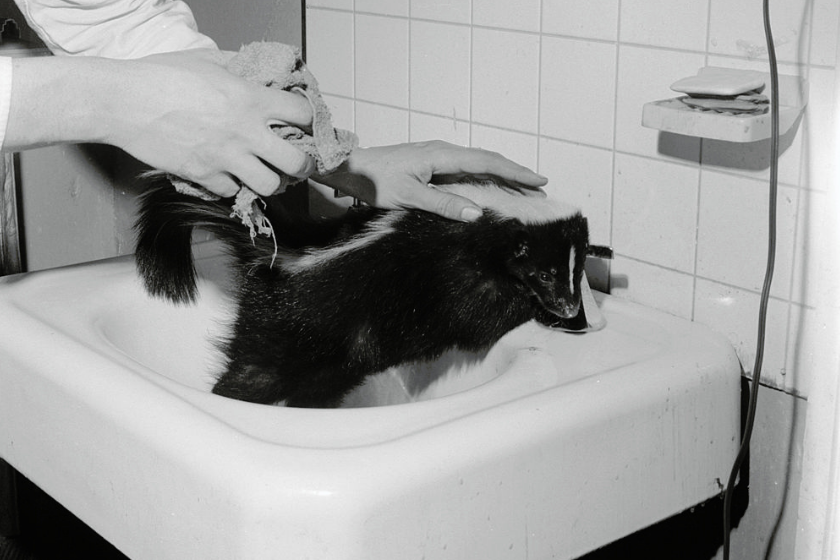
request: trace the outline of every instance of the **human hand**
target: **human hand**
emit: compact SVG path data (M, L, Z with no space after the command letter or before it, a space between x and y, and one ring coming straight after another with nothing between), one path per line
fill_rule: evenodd
M243 183L260 195L271 195L281 182L276 170L304 179L316 168L311 157L280 138L269 129L271 124L287 124L308 130L312 122L311 106L304 97L294 93L269 89L249 82L228 72L222 65L230 54L207 50L195 50L153 55L118 66L124 79L119 98L123 109L113 118L105 142L118 146L149 165L200 185L223 197L234 196Z
M214 50L193 50L156 55L136 60L120 60L92 57L31 57L14 59L10 114L2 147L4 151L16 151L58 143L95 142L118 146L148 165L196 183L223 197L235 195L243 183L264 196L273 193L280 181L277 170L302 179L316 169L311 158L271 132L269 125L283 122L304 129L311 126L312 116L309 101L297 94L269 89L249 82L228 72L223 65L230 55Z
M486 179L491 178L525 190L534 190L547 183L547 179L491 151L458 146L441 141L432 141L399 145L356 149L337 171L327 176L312 177L319 181L378 208L416 208L432 212L454 220L472 221L481 216L482 210L471 201L456 195L429 188L431 181L451 182L460 178Z

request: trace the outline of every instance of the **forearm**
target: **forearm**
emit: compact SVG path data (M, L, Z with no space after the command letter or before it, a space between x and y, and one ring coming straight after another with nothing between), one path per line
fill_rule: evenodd
M234 196L243 183L264 196L273 193L279 184L276 168L295 177L306 177L312 172L313 160L271 131L269 123L282 122L302 128L311 126L312 116L309 102L298 94L266 88L233 75L223 65L223 54L216 50L194 50L152 56L137 60L117 60L93 57L50 57L15 59L10 110L4 151L16 151L47 144L80 142L103 143L119 147L147 165L201 185L222 196Z
M3 151L13 151L62 142L105 142L105 132L112 115L118 111L114 61L89 57L71 60L48 57L14 59L10 109Z

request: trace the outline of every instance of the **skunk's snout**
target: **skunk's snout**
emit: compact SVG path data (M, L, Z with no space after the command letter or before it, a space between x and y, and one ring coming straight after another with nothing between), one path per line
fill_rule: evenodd
M543 304L546 309L553 314L563 319L570 319L578 316L580 309L580 299L575 297L573 301L560 298Z
M580 308L580 301L578 300L572 303L564 302L566 303L561 304L560 309L558 314L561 318L568 319L574 318L578 315Z

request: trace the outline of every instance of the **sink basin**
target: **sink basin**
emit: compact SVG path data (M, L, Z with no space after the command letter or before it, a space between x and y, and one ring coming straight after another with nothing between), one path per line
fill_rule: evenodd
M180 307L145 296L130 256L0 279L0 456L133 559L258 559L279 558L357 559L574 558L719 494L738 448L740 366L727 340L702 326L610 296L595 295L608 326L599 332L572 335L529 323L511 332L482 355L453 352L430 364L411 364L380 373L350 395L343 408L327 410L296 409L239 402L209 393L221 360L212 340L224 334L231 308L224 260L209 243L197 246L201 296L196 306Z

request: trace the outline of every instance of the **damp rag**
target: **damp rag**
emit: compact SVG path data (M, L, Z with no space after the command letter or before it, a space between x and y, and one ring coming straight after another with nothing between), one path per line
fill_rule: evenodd
M294 126L279 124L270 126L276 134L313 158L319 174L327 174L335 170L358 144L357 138L352 132L333 128L330 112L320 93L317 81L302 60L300 49L289 45L275 42L255 42L241 47L240 51L229 60L226 67L229 71L251 82L271 88L299 93L307 98L312 108L313 118L311 133ZM271 235L270 227L257 204L259 196L244 185L237 195L232 208L232 216L238 216L251 231L252 238L258 233ZM179 192L208 200L219 200L219 196L194 183L170 175L169 180ZM282 193L291 184L296 183L300 180L280 172L280 184L274 194Z

